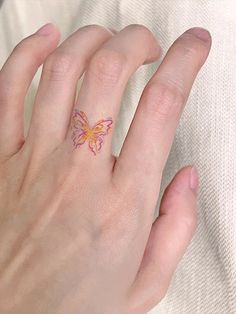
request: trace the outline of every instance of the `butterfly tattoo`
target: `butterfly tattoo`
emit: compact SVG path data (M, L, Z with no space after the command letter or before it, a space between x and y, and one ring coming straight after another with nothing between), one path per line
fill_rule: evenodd
M85 113L82 111L75 110L72 116L72 139L74 148L78 148L85 143L88 142L89 149L96 155L100 151L103 144L105 135L107 135L111 128L113 122L112 118L102 119L97 122L94 126L91 126Z

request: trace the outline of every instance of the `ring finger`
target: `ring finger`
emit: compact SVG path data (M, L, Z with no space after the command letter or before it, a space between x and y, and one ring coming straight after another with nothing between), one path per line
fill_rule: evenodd
M89 63L72 116L71 127L68 131L67 140L66 142L73 151L73 156L76 160L85 157L88 161L96 155L96 160L100 163L101 159L111 161L111 145L112 135L105 136L114 124L119 110L121 99L129 77L134 73L139 66L145 63L152 62L160 56L160 47L156 39L150 31L144 26L135 24L126 27L102 45L100 49L96 52ZM103 141L105 143L103 149Z

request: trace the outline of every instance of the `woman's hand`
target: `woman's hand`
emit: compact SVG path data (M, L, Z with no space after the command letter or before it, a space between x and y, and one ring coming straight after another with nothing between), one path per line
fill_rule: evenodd
M194 80L209 52L211 41L209 33L199 29L193 29L180 36L169 50L157 71L146 85L119 157L115 158L111 152L112 135L117 117L122 96L128 80L140 65L155 61L160 55L159 44L150 31L142 25L130 25L114 35L102 26L92 25L80 28L59 46L59 32L54 26L49 24L17 45L2 68L0 75L0 312L6 314L54 314L112 314L144 314L161 300L166 292L173 273L196 228L196 199L198 180L193 167L186 167L178 172L166 190L161 203L159 216L153 223L154 211L158 196L162 174L171 146L179 119ZM42 62L43 69L36 97L29 132L24 140L23 117L24 98L35 73ZM78 80L85 71L84 79L77 100L76 87Z

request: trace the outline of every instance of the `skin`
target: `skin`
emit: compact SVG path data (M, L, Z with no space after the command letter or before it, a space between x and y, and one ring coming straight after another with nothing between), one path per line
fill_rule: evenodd
M154 221L154 212L159 193L162 174L173 140L178 122L197 74L207 58L212 43L208 32L197 28L189 30L179 37L169 49L160 66L144 88L134 117L119 156L115 157L111 154L112 129L104 138L103 146L96 156L89 150L87 142L74 150L71 138L71 115L75 109L85 112L92 126L98 121L111 116L115 125L124 89L131 75L143 64L156 61L161 55L160 45L154 35L144 25L130 25L116 33L98 25L90 25L80 28L58 46L60 34L56 27L50 24L43 29L44 34L36 33L24 39L15 47L0 72L0 297L0 312L8 314L44 313L127 314L144 314L157 304L165 296L173 274L193 235L197 225L197 198L198 180L191 165L178 171L166 189L161 201L158 217ZM35 100L31 123L24 139L23 124L24 98L35 73L42 63L43 69ZM76 88L78 80L84 73L84 79L77 99ZM201 33L205 40L199 38Z

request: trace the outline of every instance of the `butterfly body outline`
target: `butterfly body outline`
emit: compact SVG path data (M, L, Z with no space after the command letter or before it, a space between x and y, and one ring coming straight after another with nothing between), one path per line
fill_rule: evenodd
M98 121L95 125L91 127L87 118L86 114L82 111L75 110L72 119L72 127L73 131L72 133L72 137L74 148L78 148L86 142L88 142L89 149L96 155L100 151L102 146L104 142L104 136L107 135L111 128L113 122L112 118L102 119Z

